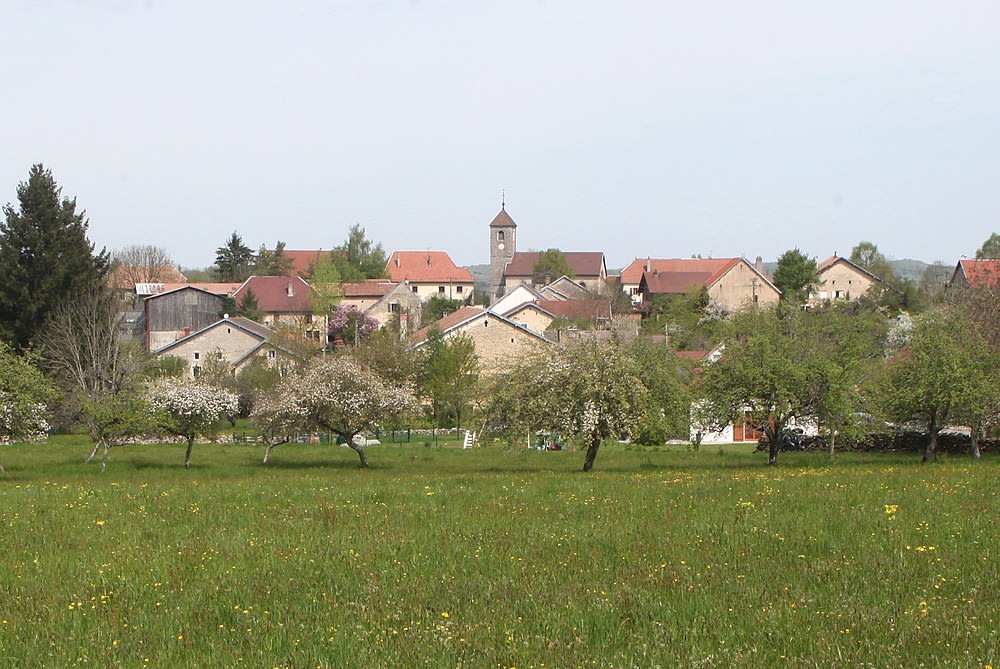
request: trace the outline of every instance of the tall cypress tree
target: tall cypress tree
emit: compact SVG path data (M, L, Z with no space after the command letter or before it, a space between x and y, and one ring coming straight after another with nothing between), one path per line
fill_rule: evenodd
M19 184L17 190L19 208L15 209L10 203L4 206L5 221L0 224L0 337L19 347L25 347L34 339L45 318L58 303L81 291L102 288L109 265L109 257L105 249L95 254L93 245L87 238L88 222L83 211L76 213L76 199L64 198L50 171L37 163L30 170L28 180Z

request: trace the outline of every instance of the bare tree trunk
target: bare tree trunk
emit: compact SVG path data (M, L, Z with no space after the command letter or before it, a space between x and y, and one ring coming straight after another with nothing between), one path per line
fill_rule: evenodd
M980 427L976 425L972 427L970 435L971 439L971 445L972 455L974 459L979 460L981 456L979 444L980 432Z
M592 468L598 452L601 442L601 437L596 433L592 434L591 442L587 450L583 467L583 472L589 472Z
M780 445L779 440L779 435L776 430L770 427L770 423L764 428L764 432L768 439L769 443L769 455L768 462L769 466L774 466L777 462L779 449Z
M194 440L194 437L189 437L187 441L187 448L186 450L184 467L189 470L191 452L192 452Z
M95 443L93 449L85 461L86 464L90 464L93 460L96 455L103 440L99 438Z
M922 461L925 463L932 459L936 459L936 454L939 428L936 424L931 422L930 435L926 449Z
M101 473L105 472L108 459L109 452L112 446L106 441L104 441L104 448L100 470Z
M830 433L828 448L828 455L830 459L834 459L837 431L831 428Z
M287 437L283 439L272 443L268 440L263 460L263 465L268 463L270 453L273 448L277 446L288 442L289 440Z
M354 439L356 435L352 434L347 439L348 446L354 450L359 455L360 461L360 466L363 468L368 468L368 463L367 458L363 447L354 443Z

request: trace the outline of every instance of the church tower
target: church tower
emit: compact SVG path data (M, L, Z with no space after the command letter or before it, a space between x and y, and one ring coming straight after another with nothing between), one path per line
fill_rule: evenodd
M489 225L490 235L490 259L491 269L490 296L491 303L502 295L503 288L501 284L506 267L513 257L516 250L516 224L505 210L505 206L503 202L500 211Z

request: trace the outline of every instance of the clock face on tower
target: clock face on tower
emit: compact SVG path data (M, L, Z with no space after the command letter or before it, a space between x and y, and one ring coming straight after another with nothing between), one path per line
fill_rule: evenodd
M505 248L505 244L502 242L501 242L497 244L497 248L500 250L502 250Z

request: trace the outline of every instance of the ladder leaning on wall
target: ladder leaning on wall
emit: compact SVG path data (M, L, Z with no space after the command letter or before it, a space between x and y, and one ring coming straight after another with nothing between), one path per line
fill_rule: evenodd
M474 447L477 443L477 436L475 432L466 429L463 444L463 449L468 449Z

